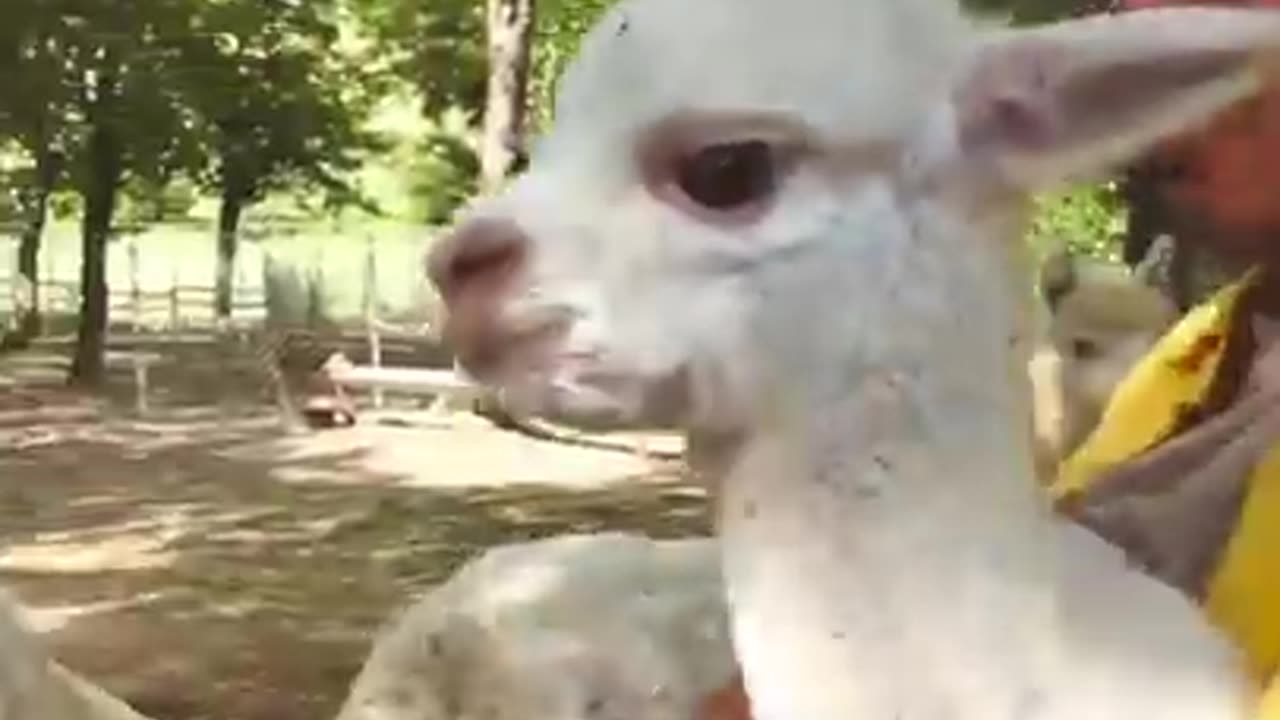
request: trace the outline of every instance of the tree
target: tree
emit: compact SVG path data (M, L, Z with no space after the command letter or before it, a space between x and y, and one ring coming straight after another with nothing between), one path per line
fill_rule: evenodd
M419 99L421 114L431 129L404 151L414 184L414 193L421 206L419 216L430 222L444 222L477 187L481 128L487 91L486 3L475 0L352 0L358 19L376 44L379 67L409 87Z
M477 0L351 0L356 15L375 41L382 68L410 83L421 97L423 116L431 117L453 108L462 108L478 117L486 98L485 5Z
M526 121L529 100L532 42L536 13L536 0L487 0L487 41L488 77L482 134L480 142L480 181L482 190L491 191L500 185L524 153Z
M121 187L133 176L158 184L193 167L200 156L190 112L185 108L174 77L181 60L181 40L191 36L193 0L102 0L83 2L66 1L62 7L47 7L64 19L68 37L64 62L75 93L74 112L80 118L85 139L69 168L72 181L84 202L81 226L82 249L80 318L70 380L91 386L101 380L104 372L105 335L108 322L106 257Z
M192 39L184 49L184 92L206 144L207 165L200 176L204 184L218 193L219 207L217 238L215 312L221 319L231 314L233 269L238 248L238 232L244 210L270 192L291 185L318 188L332 206L355 202L374 209L340 178L358 165L360 151L377 147L376 139L358 128L380 86L375 74L363 71L356 59L333 49L340 39L338 4L332 1L290 4L241 0L202 7L197 21L206 32Z
M417 166L425 194L425 217L433 221L445 220L473 188L490 189L522 161L528 136L549 118L554 84L568 59L575 53L580 38L612 0L537 0L536 4L526 0L431 0L354 0L361 20L375 38L387 70L412 86L422 100L422 114L438 128L422 141ZM461 132L457 119L463 117Z
M106 281L106 253L118 190L124 175L124 124L120 116L123 77L128 71L117 64L116 54L106 48L96 54L99 64L89 76L84 99L85 116L89 135L80 173L79 191L84 200L81 228L81 304L76 346L71 369L71 379L86 384L98 384L104 373L105 334L108 320L108 289Z
M178 177L189 176L217 189L221 198L218 309L224 316L230 308L230 271L241 210L271 189L298 182L321 188L330 203L348 202L357 197L338 177L356 163L352 149L361 146L366 137L356 129L366 89L360 72L332 49L338 38L337 0L316 3L182 0L11 0L0 36L0 135L16 138L34 162L29 185L30 211L22 262L34 282L34 252L50 191L60 176L83 197L81 310L71 379L91 385L101 379L107 316L106 253L123 187L141 188L161 195Z
M532 81L532 102L535 127L545 127L552 115L556 85L568 62L576 55L582 38L611 4L613 0L541 0L538 11L536 36L534 46L534 67Z
M72 97L65 72L66 28L62 17L44 11L30 0L16 0L7 10L6 22L0 36L0 127L0 136L14 140L28 164L5 179L10 191L12 205L17 209L20 231L18 270L24 285L16 333L8 342L24 345L41 330L38 262L50 198L63 174L68 147L73 144L72 127L67 121Z

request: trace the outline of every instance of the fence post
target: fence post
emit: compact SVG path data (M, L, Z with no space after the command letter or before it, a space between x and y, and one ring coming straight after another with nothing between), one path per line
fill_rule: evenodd
M8 293L9 297L11 316L5 320L6 327L0 327L0 330L7 330L11 327L16 328L21 320L23 313L23 304L21 295L22 279L19 271L18 254L19 245L14 242L10 256L10 268ZM10 245L6 242L6 246Z
M145 358L142 352L135 348L132 361L133 367L135 390L135 412L140 417L146 417L149 412L148 395L150 391L149 384L149 359Z
M237 254L233 268L235 280L233 285L231 317L233 327L235 328L236 310L246 304L246 297L252 297L251 282L245 260L245 254L248 244L241 242L240 250Z
M366 246L362 301L370 354L371 365L375 368L382 367L382 354L377 314L377 298L376 294L377 282L376 246L374 235L371 233L366 235ZM384 393L380 387L374 387L373 392L373 403L375 408L381 409L384 404Z
M313 238L312 242L310 263L306 270L307 286L306 324L308 331L314 334L319 329L324 313L324 263L323 242L316 242Z
M143 304L140 277L140 258L136 237L130 236L127 246L130 280L130 297L132 308L132 330L136 335L141 332L143 308Z
M176 264L171 265L171 283L169 293L169 333L174 336L178 335L180 320L180 301L179 286L180 276L178 268Z
M46 238L40 255L44 265L37 279L37 286L36 290L42 300L41 312L48 318L53 316L55 311L50 296L56 293L50 292L56 282L54 259L55 254L50 234Z

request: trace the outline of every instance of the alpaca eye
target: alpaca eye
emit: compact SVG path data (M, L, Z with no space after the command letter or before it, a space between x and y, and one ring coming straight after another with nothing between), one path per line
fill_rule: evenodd
M772 147L764 141L747 141L709 145L680 160L676 169L675 182L689 199L708 209L723 211L731 210L767 199L777 188L778 174L776 160Z

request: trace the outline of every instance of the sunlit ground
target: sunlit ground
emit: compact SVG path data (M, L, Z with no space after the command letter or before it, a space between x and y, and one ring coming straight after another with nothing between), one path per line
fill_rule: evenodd
M704 494L681 480L677 462L648 460L628 451L630 438L609 439L623 451L550 443L499 430L469 415L435 415L411 408L364 415L356 428L295 436L284 435L264 405L254 403L254 385L173 351L173 361L157 369L155 411L144 420L132 416L129 373L115 374L105 400L90 400L62 387L57 353L0 358L0 581L22 597L59 658L157 719L299 720L333 716L368 648L372 634L392 611L480 550L495 544L571 531L630 529L668 537L708 531ZM678 450L670 438L650 438L650 450Z

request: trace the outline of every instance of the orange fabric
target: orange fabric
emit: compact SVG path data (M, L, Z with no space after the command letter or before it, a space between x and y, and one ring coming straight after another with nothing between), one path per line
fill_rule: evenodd
M1220 230L1254 230L1280 227L1280 203L1274 202L1274 190L1280 183L1280 85L1275 85L1261 94L1232 106L1202 128L1181 134L1159 146L1149 157L1176 169L1172 177L1162 181L1171 202L1199 212ZM1122 0L1120 10L1134 10L1186 6L1280 9L1280 0Z
M1163 7L1190 6L1218 6L1272 8L1280 8L1280 0L1124 0L1119 4L1123 10L1136 10Z
M726 685L705 699L699 707L694 720L752 720L749 700L746 694L742 676L739 670Z
M1198 210L1218 228L1248 230L1280 227L1280 203L1275 203L1275 189L1280 183L1280 110L1280 89L1274 89L1233 106L1219 115L1203 129L1179 136L1158 148L1157 153L1174 159L1181 168L1177 175L1164 182L1170 201Z
M1280 720L1280 676L1277 676L1266 689L1259 704L1259 712L1254 720Z

